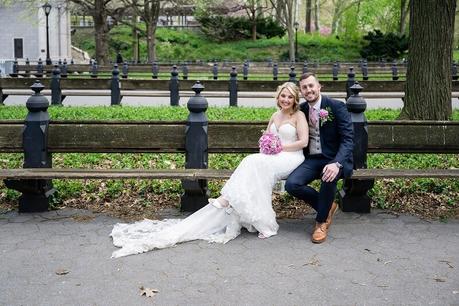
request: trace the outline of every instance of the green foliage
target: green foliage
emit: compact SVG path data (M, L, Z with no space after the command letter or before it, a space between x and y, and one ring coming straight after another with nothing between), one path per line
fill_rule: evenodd
M346 60L356 60L360 58L359 52L360 48L360 41L351 39L347 40L340 39L336 37L327 37L316 34L302 34L298 36L298 58L301 60L308 60L312 61L317 60L321 62L331 62L337 60L343 61ZM284 55L284 59L288 59L288 51Z
M288 40L286 36L282 37L263 38L253 41L249 39L229 42L212 42L203 34L187 30L175 30L162 28L157 30L156 35L157 44L156 48L158 61L174 61L219 60L242 61L248 59L255 61L265 61L270 58L276 61L288 59ZM360 43L355 41L347 41L338 39L334 37L324 37L319 35L298 33L298 48L300 59L317 60L323 62L338 60L350 60L359 58ZM117 26L110 31L109 57L115 62L116 51L120 51L123 59L132 59L132 32L128 26ZM78 29L72 38L74 45L88 52L91 56L95 55L94 35L91 31ZM144 61L147 55L145 38L141 36L140 43L140 56Z
M232 41L251 38L251 34L252 22L247 17L241 16L209 15L202 15L197 17L197 19L201 25L201 30L205 36L217 42ZM260 18L262 17L256 19L257 36L269 38L277 36L282 37L285 33L285 29L277 22L271 18Z
M359 3L358 15L356 10L355 15L348 17L359 21L359 27L361 31L370 26L374 29L378 29L384 32L395 32L399 30L400 15L401 9L401 0L367 0Z
M152 107L141 107L123 106L119 107L99 106L94 107L51 107L48 109L51 120L154 120L162 120L175 121L186 120L189 113L188 109L184 106L172 107L168 106ZM264 121L268 120L276 109L274 106L274 98L273 101L273 108L243 107L209 107L206 113L210 121ZM396 120L400 114L400 110L388 109L370 109L364 112L368 120ZM0 120L10 119L19 120L23 120L27 114L27 109L23 106L5 106L0 108ZM452 120L459 121L459 110L455 109L453 112Z
M390 60L397 59L403 56L407 52L408 46L408 38L404 35L400 36L394 33L389 33L383 34L380 30L375 30L370 32L362 38L368 42L362 49L360 53L362 57L371 60L378 60L384 58Z

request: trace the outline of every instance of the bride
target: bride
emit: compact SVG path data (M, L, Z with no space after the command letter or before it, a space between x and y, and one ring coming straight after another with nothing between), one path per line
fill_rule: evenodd
M299 89L294 83L286 82L278 87L276 94L277 105L279 109L271 117L266 130L280 137L282 150L278 153L272 155L260 153L250 155L245 157L221 190L221 196L216 199L209 199L209 204L191 215L184 219L168 219L161 221L147 219L131 224L125 224L119 223L115 225L110 235L113 239L114 246L122 248L112 253L113 258L146 252L155 249L167 248L182 242L200 239L212 242L225 243L237 237L240 233L242 226L251 232L258 232L258 238L266 238L276 235L279 227L276 221L275 213L272 207L272 189L275 183L280 179L286 178L293 170L303 162L304 158L302 149L308 145L308 126L304 113L298 110L299 106Z

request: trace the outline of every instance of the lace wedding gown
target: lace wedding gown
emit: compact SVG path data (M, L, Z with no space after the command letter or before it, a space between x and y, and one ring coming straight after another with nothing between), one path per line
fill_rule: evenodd
M211 201L206 206L184 219L145 220L130 224L119 223L115 225L110 235L113 239L114 246L122 248L112 253L112 257L119 257L146 252L151 250L171 247L179 243L199 239L211 242L225 243L237 237L242 227L252 232L257 231L267 237L277 234L278 226L272 204L272 190L275 183L279 180L287 177L304 159L302 150L291 152L283 151L276 155L254 154L245 157L222 189L221 194L229 202L230 207L220 208ZM270 131L278 134L283 145L297 141L296 127L286 122L278 128L272 123Z

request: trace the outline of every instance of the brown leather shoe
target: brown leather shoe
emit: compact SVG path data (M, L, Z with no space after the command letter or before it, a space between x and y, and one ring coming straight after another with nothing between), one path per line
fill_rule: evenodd
M332 220L334 215L338 209L338 206L336 202L333 202L329 211L329 213L325 223L326 223L327 228L328 230L330 226L332 222Z
M328 230L326 222L321 223L317 223L316 221L315 230L313 234L312 233L311 241L314 243L321 243L325 241L327 237Z

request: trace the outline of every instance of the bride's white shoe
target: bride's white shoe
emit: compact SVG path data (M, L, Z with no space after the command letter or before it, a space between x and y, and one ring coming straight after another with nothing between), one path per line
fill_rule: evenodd
M224 205L217 199L210 198L208 203L215 207L221 209L225 209L225 210L227 214L231 214L233 212L233 208L229 205Z
M215 207L218 208L225 208L227 207L222 204L222 203L217 200L219 199L209 198L209 204L210 204Z

